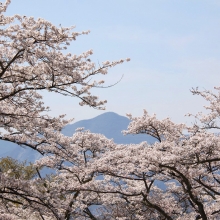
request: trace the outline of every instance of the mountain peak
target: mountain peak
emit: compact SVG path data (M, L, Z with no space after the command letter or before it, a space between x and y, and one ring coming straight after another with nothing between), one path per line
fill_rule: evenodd
M132 143L137 144L144 141L151 143L155 142L155 139L150 136L145 134L133 135L128 135L124 136L122 133L122 130L126 130L130 121L127 117L121 116L116 113L112 112L106 112L102 114L91 119L84 120L76 122L77 123L67 125L62 131L63 135L72 136L77 128L83 127L87 130L89 130L94 133L99 133L105 135L108 139L113 139L115 143L122 144L128 144ZM0 150L0 157L10 156L16 159L31 161L33 162L36 158L39 158L39 153L30 149L26 149L22 148L15 144L8 142L4 141L0 141L0 145L3 147Z
M96 117L90 119L86 119L73 123L73 124L83 121L98 120L103 119L107 120L108 119L112 119L116 120L118 117L118 119L121 118L127 118L124 116L122 116L114 112L105 112L97 116L94 116Z
M68 136L72 136L75 131L78 127L83 127L87 130L89 130L94 133L99 133L105 135L107 138L112 139L116 142L114 143L122 144L139 143L143 141L156 142L153 138L148 135L144 134L134 135L129 135L123 136L122 131L127 129L128 126L130 121L127 117L123 116L120 115L114 112L106 112L102 114L95 117L91 119L83 120L70 125L68 125L63 129L63 133Z

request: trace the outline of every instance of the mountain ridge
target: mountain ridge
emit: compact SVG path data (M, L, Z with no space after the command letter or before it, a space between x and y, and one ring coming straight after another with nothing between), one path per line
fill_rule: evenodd
M141 142L146 141L150 143L154 143L155 139L154 138L150 136L145 134L131 135L132 134L127 135L123 135L121 131L126 130L130 121L127 117L116 114L118 113L111 112L107 112L90 119L82 120L66 126L62 131L65 135L70 136L73 134L78 127L83 127L87 130L89 130L94 133L99 133L104 134L107 138L112 139L118 144L128 144L132 143L137 144Z
M115 143L120 144L137 144L141 142L146 141L149 143L154 143L155 139L150 136L145 134L131 135L132 134L126 135L122 135L122 130L126 130L130 121L127 117L118 114L113 112L106 112L93 118L89 119L82 120L66 126L64 128L62 131L63 134L67 136L72 136L76 129L84 126L85 130L89 130L94 133L99 133L105 135L108 139L113 139ZM26 147L22 147L12 143L4 141L0 141L0 146L3 148L0 148L0 157L5 157L9 156L20 161L25 160L29 162L33 162L41 157L41 154L34 150Z

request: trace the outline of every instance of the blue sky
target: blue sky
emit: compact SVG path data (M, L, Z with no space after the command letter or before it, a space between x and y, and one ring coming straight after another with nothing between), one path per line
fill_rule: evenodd
M197 113L205 103L202 99L191 95L190 89L197 86L202 89L212 89L220 84L220 0L113 0L109 1L99 0L13 0L6 14L19 14L43 18L58 25L67 26L76 25L76 31L91 30L89 35L81 36L72 44L70 49L73 54L78 54L93 48L94 54L91 58L94 62L99 62L130 57L131 61L112 69L106 79L106 85L116 82L124 75L120 83L110 89L101 89L93 91L103 99L107 99L106 111L113 111L121 115L131 113L136 116L141 115L144 108L148 110L150 114L156 113L159 118L170 117L176 122L191 121L183 115L189 112ZM55 95L45 94L45 103L52 107L51 115L56 115L66 113L68 118L75 118L75 121L94 117L104 112L85 107L80 107L77 100Z

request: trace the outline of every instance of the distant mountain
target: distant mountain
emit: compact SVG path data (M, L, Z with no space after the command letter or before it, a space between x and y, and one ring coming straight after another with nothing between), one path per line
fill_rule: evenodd
M122 144L128 144L132 143L136 144L145 141L149 143L154 143L155 139L148 135L141 134L137 135L128 135L124 136L122 133L122 130L126 130L128 125L130 121L128 118L119 115L113 112L108 112L100 115L94 118L86 120L82 120L77 122L73 124L68 125L63 129L62 133L68 136L72 136L76 129L83 126L87 130L89 130L94 133L100 133L104 135L109 139L113 139L115 143ZM17 159L21 161L25 160L33 162L41 157L39 153L29 148L24 148L12 143L4 141L0 141L0 157L4 157L9 156L13 158Z
M135 135L128 135L124 136L122 133L122 130L126 130L130 121L127 117L121 116L113 112L108 112L100 115L94 118L86 120L82 120L77 122L73 124L68 125L63 129L62 133L68 136L72 136L76 129L80 127L84 127L87 130L89 130L94 133L99 133L104 134L107 138L112 139L114 139L114 142L120 144L128 144L132 143L136 144L141 142L146 141L150 143L154 143L155 139L152 137L148 135L143 134Z

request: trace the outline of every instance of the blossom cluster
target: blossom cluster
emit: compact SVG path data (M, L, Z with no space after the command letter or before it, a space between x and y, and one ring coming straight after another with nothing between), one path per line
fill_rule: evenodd
M6 172L0 172L0 219L8 220L21 219L62 219L71 220L93 219L101 220L150 219L154 220L165 219L169 220L210 219L220 219L220 135L212 129L219 129L220 107L220 87L215 87L216 92L192 90L192 94L201 96L209 103L205 108L208 113L199 113L195 115L195 122L191 127L184 124L177 124L168 118L160 120L155 115L151 116L145 109L142 117L134 117L128 113L128 117L131 121L125 134L145 134L150 135L156 139L155 143L144 142L137 144L117 144L100 134L95 134L80 127L70 138L61 133L62 128L70 122L62 115L58 117L51 117L46 113L50 110L45 105L39 92L45 90L80 99L80 105L88 105L95 108L102 108L106 101L101 101L91 93L91 89L100 86L104 81L92 81L92 77L107 74L109 68L126 61L122 60L113 62L105 61L98 67L88 58L94 53L90 50L80 55L74 55L63 51L80 35L89 32L73 32L73 28L56 27L51 23L42 19L35 20L34 18L17 15L9 17L4 14L10 1L8 0L0 5L0 103L0 140L4 140L35 149L44 156L33 164L37 174L31 178L26 178L13 176L10 169ZM52 173L46 177L42 176L41 169L45 167L52 169Z

